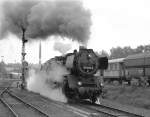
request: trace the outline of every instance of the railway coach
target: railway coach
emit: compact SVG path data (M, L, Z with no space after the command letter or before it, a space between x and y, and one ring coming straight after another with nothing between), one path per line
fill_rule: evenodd
M128 73L126 75L127 78L131 80L133 79L133 78L138 80L139 84L143 83L144 82L149 84L150 86L150 52L147 52L143 53L132 55L127 56L124 60L125 69L126 69Z
M104 81L112 82L113 81L119 81L121 83L124 79L125 81L125 74L126 70L125 72L124 59L126 58L121 58L117 59L113 59L108 61L108 66L107 70L104 71Z
M144 85L150 85L150 52L143 52L145 53L136 54L127 56L126 58L113 59L108 61L108 69L104 71L104 81L110 82L113 81L119 81L121 84L124 81L128 82L128 84L132 83L132 81L136 80L136 81L139 85L143 85L144 82Z

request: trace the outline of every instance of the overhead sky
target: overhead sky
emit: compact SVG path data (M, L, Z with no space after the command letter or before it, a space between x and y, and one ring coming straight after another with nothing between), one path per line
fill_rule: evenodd
M82 0L83 2L84 7L90 10L92 15L92 20L91 33L90 38L87 45L88 48L92 48L97 51L105 50L108 52L113 47L121 46L122 47L126 46L130 46L133 48L137 47L139 45L145 45L150 44L150 1L148 0ZM17 37L12 35L8 35L7 39L0 40L0 57L3 56L5 62L20 62L21 60L21 41L17 39ZM49 40L45 40L47 41L42 42L42 62L43 62L56 55L60 55L60 53L53 50L53 44L56 42ZM37 63L38 61L38 46L39 42L35 41L37 42L28 43L26 47L27 57L26 55L26 60L30 62L31 63ZM75 43L74 42L73 48L77 48L79 44ZM72 42L67 40L65 43L70 43Z
M118 46L124 47L125 46L130 46L134 48L139 45L141 45L150 44L150 1L148 0L99 0L95 2L90 1L90 2L86 1L87 6L91 9L93 16L93 25L91 30L92 32L91 38L89 42L89 47L92 47L96 49L103 49L108 51L110 48Z

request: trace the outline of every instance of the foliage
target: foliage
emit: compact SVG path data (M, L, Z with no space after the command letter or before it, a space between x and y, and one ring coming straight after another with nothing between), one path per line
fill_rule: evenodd
M146 52L150 52L150 45L143 45L145 46L142 45L138 46L138 47L134 49L129 46L128 46L121 48L122 47L111 48L110 53L110 57L109 55L110 59L123 58L128 56L129 55L141 53Z
M99 58L101 56L107 56L109 59L109 54L104 50L103 50L99 52L95 52L97 56L98 54Z

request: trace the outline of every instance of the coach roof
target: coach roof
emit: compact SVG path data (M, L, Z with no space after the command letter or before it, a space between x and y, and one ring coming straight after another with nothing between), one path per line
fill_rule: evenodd
M146 58L150 57L150 52L143 52L145 53L141 53L127 56L126 59L126 60L131 59L135 59Z
M109 63L116 63L123 62L125 58L119 58L117 59L113 59L109 60Z

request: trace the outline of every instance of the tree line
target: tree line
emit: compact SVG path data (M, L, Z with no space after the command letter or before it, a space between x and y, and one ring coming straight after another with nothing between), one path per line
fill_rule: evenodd
M150 45L141 45L139 46L135 47L137 48L131 48L130 46L120 47L119 46L115 48L114 47L110 49L110 53L109 53L104 50L103 50L97 53L100 55L105 56L106 56L110 59L123 58L128 56L129 55L137 54L145 52L150 52Z

